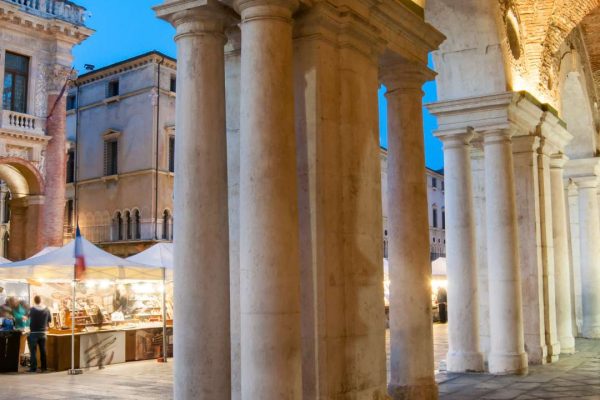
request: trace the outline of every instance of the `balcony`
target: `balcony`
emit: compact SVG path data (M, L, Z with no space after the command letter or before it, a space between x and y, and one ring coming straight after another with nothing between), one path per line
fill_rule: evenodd
M2 0L2 1L20 6L27 13L49 19L57 19L81 26L85 24L86 9L67 0Z
M17 133L22 133L32 135L43 136L45 135L43 127L44 126L43 119L32 115L17 112L8 110L2 110L2 117L0 121L0 129L6 130Z

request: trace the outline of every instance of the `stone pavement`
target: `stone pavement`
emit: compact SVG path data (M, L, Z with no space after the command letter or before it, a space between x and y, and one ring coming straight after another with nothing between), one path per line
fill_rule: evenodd
M452 374L441 371L437 375L441 400L482 400L575 399L600 400L600 341L577 339L577 353L570 356L562 356L558 363L542 366L531 367L528 376L494 376L483 374ZM134 362L109 366L104 370L91 369L78 376L69 376L66 372L41 374L0 374L0 399L39 400L79 399L94 400L122 399L127 400L167 400L172 399L172 370L173 364L172 360L167 365L151 361ZM445 354L447 350L447 325L435 324L434 329L436 371L441 364L443 370Z

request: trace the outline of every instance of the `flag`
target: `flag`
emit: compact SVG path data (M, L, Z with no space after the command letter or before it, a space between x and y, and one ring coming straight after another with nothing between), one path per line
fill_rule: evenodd
M84 277L86 267L85 262L85 258L83 252L83 243L79 228L77 225L76 233L74 254L75 258L75 263L74 268L75 276L75 280L82 280Z

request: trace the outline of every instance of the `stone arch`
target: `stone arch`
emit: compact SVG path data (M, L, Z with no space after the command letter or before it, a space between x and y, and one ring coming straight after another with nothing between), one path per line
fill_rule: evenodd
M0 179L6 182L7 187L11 193L11 199L9 203L10 211L10 238L8 252L9 259L18 260L31 256L41 249L43 242L41 225L44 190L44 181L40 172L33 164L26 160L14 157L0 157Z

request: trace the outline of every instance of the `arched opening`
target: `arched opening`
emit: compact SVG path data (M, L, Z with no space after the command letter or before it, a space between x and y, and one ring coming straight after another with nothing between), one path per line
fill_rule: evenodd
M134 239L138 240L141 239L141 219L140 212L137 208L134 212L133 222L134 224Z
M562 106L562 118L567 124L569 132L573 135L573 139L566 149L566 153L570 158L574 159L594 157L597 145L596 140L596 134L594 120L590 104L590 100L583 82L583 78L578 71L569 72L564 82L561 94Z
M126 240L131 240L132 238L132 220L130 211L126 211L125 214L125 224L126 224L125 228Z
M117 211L113 219L113 228L112 226L113 234L113 240L117 240L119 241L123 240L123 219L122 215L120 211Z
M0 193L0 202L2 206L0 215L2 228L0 235L2 235L2 247L1 252L3 256L12 260L20 260L30 256L40 250L43 244L41 234L42 229L39 225L43 215L43 179L35 166L24 159L11 157L0 158L0 178L2 182Z

